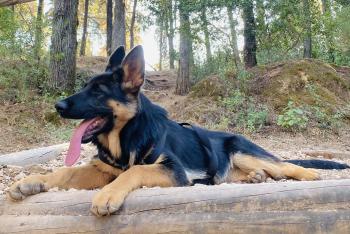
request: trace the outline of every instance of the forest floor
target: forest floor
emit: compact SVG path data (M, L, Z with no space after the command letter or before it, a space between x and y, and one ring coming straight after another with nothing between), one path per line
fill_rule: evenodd
M0 154L3 154L33 148L67 142L76 122L61 122L59 126L54 128L50 125L46 125L44 120L47 112L53 112L53 106L44 105L38 108L34 106L29 106L25 103L0 105L0 127L1 131L0 140ZM253 141L282 159L296 159L319 158L331 159L340 162L350 164L350 131L344 130L336 134L331 132L308 131L295 133L291 132L284 132L271 128L271 129L245 135ZM146 80L143 91L146 96L169 111L169 116L175 120L184 122L190 120L186 119L182 119L183 103L192 101L190 96L179 96L174 94L174 90L176 78L176 73L172 71L156 72L153 71L146 74ZM0 166L0 191L4 191L8 185L30 173L45 173L63 165L63 160L65 153L64 151L58 158L49 162L32 167ZM350 178L350 169L340 171L332 170L329 171L320 170L321 179L331 179ZM90 160L88 159L96 153L94 147L88 144L83 147L81 163ZM54 137L57 133L65 135L63 137ZM57 132L60 127L64 129L63 132ZM102 58L100 62L105 62Z

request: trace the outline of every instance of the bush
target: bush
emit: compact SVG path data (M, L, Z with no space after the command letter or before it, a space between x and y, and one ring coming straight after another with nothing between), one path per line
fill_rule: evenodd
M210 75L217 75L221 78L226 79L230 79L230 80L234 79L237 75L237 71L235 65L232 54L229 50L222 50L224 51L219 51L212 57L210 61L201 62L197 62L194 67L192 73L192 82L196 83L204 78L208 77Z
M283 128L291 130L298 130L305 129L307 126L309 119L306 115L305 111L304 110L300 108L295 106L294 102L290 101L289 100L287 107L283 110L283 114L279 115L277 121L277 125L281 126Z
M234 89L229 96L222 99L221 100L222 105L228 110L228 115L233 116L233 119L231 116L231 125L236 125L240 129L244 131L253 132L260 130L264 126L266 125L268 117L268 112L266 106L259 104L257 104L255 99L251 97L247 97L245 93L242 92L238 89Z

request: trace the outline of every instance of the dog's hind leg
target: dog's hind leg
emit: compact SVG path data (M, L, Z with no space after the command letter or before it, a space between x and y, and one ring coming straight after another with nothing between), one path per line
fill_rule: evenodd
M284 162L278 161L268 158L254 156L252 155L238 153L231 157L233 157L232 161L234 166L238 167L238 168L249 175L247 176L252 178L252 182L260 182L264 181L263 177L271 177L277 180L285 178L292 178L298 180L312 180L319 179L319 175L315 170L311 169L307 169L299 166Z
M8 195L11 199L16 200L21 200L28 196L47 191L52 188L57 187L63 189L68 189L72 188L79 189L90 189L102 187L117 177L121 170L113 168L108 165L103 163L99 160L92 160L89 165L69 168L63 168L59 169L55 172L44 175L32 175L25 178L13 184L8 191Z
M228 176L224 182L231 183L247 182L250 183L258 183L266 181L266 180L269 176L262 170L256 170L258 171L250 170L251 171L247 170L244 171L237 167L238 166L233 166L231 169L230 176Z

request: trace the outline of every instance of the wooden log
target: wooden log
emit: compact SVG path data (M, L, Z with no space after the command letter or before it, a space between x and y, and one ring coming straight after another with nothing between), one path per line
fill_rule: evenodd
M10 6L13 5L20 4L28 2L31 2L35 0L0 0L0 7Z
M0 155L0 164L11 165L20 166L24 166L34 164L44 163L51 160L55 158L61 153L68 148L68 144L64 144L55 145L51 146L28 150L2 155Z
M333 150L314 150L310 151L304 151L303 153L311 157L318 157L320 156L324 158L331 159L335 158L342 159L349 159L350 157L350 153L346 152L337 151Z
M0 198L0 232L7 233L149 233L255 233L350 233L350 179L340 180L252 184L224 184L216 186L198 186L188 187L140 189L130 194L119 212L112 216L99 218L92 215L89 211L91 200L96 191L64 191L44 193L30 197L21 202L16 203Z

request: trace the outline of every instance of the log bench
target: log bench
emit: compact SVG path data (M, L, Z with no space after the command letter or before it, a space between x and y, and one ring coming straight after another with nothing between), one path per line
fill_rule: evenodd
M185 233L301 233L350 233L350 179L336 180L250 184L223 184L215 186L198 185L190 187L164 188L146 188L140 189L130 194L119 212L109 217L96 217L89 212L92 197L97 191L80 191L74 190L42 193L28 198L20 202L11 202L4 197L0 197L0 233Z

